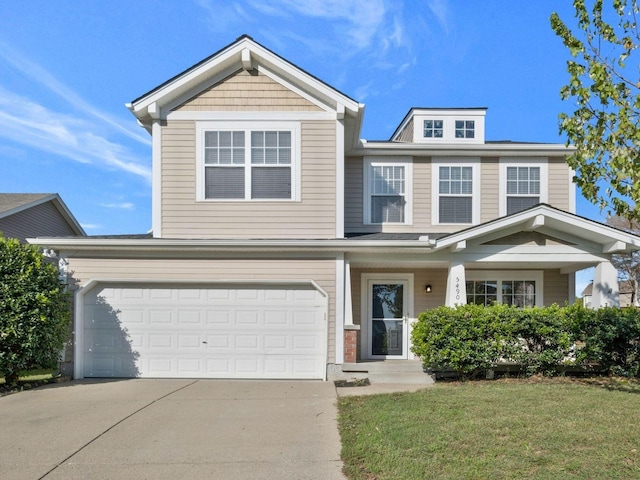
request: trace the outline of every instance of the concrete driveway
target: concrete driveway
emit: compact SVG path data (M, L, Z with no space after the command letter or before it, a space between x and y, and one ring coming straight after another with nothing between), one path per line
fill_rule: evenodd
M48 386L0 398L0 477L14 479L179 479L341 479L340 443L336 422L336 392L332 382L295 381L137 380L83 381Z

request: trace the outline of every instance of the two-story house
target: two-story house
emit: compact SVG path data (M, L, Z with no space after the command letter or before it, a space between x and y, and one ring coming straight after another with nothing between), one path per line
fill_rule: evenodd
M573 173L564 160L572 150L564 145L485 141L486 108L412 108L387 142L360 140L364 106L245 36L131 102L128 108L153 138L153 235L78 238L41 238L34 241L59 251L68 261L67 277L75 292L75 377L324 378L338 376L343 366L367 360L412 359L409 331L419 312L441 305L502 302L524 307L574 301L574 272L595 265L594 306L618 303L617 273L610 263L611 254L640 248L640 238L576 215Z

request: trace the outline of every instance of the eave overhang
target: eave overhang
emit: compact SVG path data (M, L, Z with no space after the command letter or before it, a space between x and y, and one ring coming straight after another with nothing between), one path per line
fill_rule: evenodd
M339 239L305 240L228 240L172 239L97 239L87 238L81 239L53 237L49 238L27 238L29 243L47 247L71 255L102 252L175 254L198 253L245 253L249 252L262 253L276 252L309 253L387 252L428 253L433 247L433 241L415 240L411 241L401 240L374 240L364 241Z
M347 152L348 155L357 156L380 156L393 155L447 157L466 156L508 156L513 157L524 156L566 156L571 154L575 151L575 147L562 144L551 144L517 143L513 142L476 144L463 145L457 144L422 144L398 142L368 142L363 140L357 147Z

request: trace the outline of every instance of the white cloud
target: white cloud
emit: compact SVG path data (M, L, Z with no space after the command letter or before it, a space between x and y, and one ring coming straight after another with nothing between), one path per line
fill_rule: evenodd
M0 43L0 58L4 60L15 69L38 83L54 93L71 105L77 110L87 115L95 117L118 132L144 145L151 146L151 141L147 136L132 130L107 114L88 103L76 93L64 85L46 70L23 56L4 43Z
M86 231L94 230L98 230L103 228L103 226L98 224L91 224L81 223L82 228Z
M436 18L441 28L444 32L448 34L450 30L449 21L449 13L446 0L428 0L427 4L429 9Z
M12 141L82 163L110 167L139 176L150 182L151 174L149 166L123 145L113 142L96 132L95 121L53 111L27 98L13 93L0 86L0 136Z
M121 203L102 203L99 205L106 208L110 208L121 209L130 210L134 209L135 205L133 203L129 202L123 202Z
M371 46L385 20L387 9L384 0L280 0L280 5L302 15L343 22L345 26L344 30L352 46L358 49L363 49Z

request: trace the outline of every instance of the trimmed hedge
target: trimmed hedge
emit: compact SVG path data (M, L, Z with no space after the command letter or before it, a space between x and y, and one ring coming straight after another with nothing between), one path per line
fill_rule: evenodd
M633 309L606 308L591 310L578 305L562 307L556 305L540 308L517 308L506 305L481 306L472 304L454 307L441 307L422 313L412 330L412 351L421 358L425 367L434 370L454 370L461 378L474 378L501 364L516 364L522 374L529 375L539 374L552 375L563 372L568 366L576 366L599 373L638 377L640 373L640 311Z

